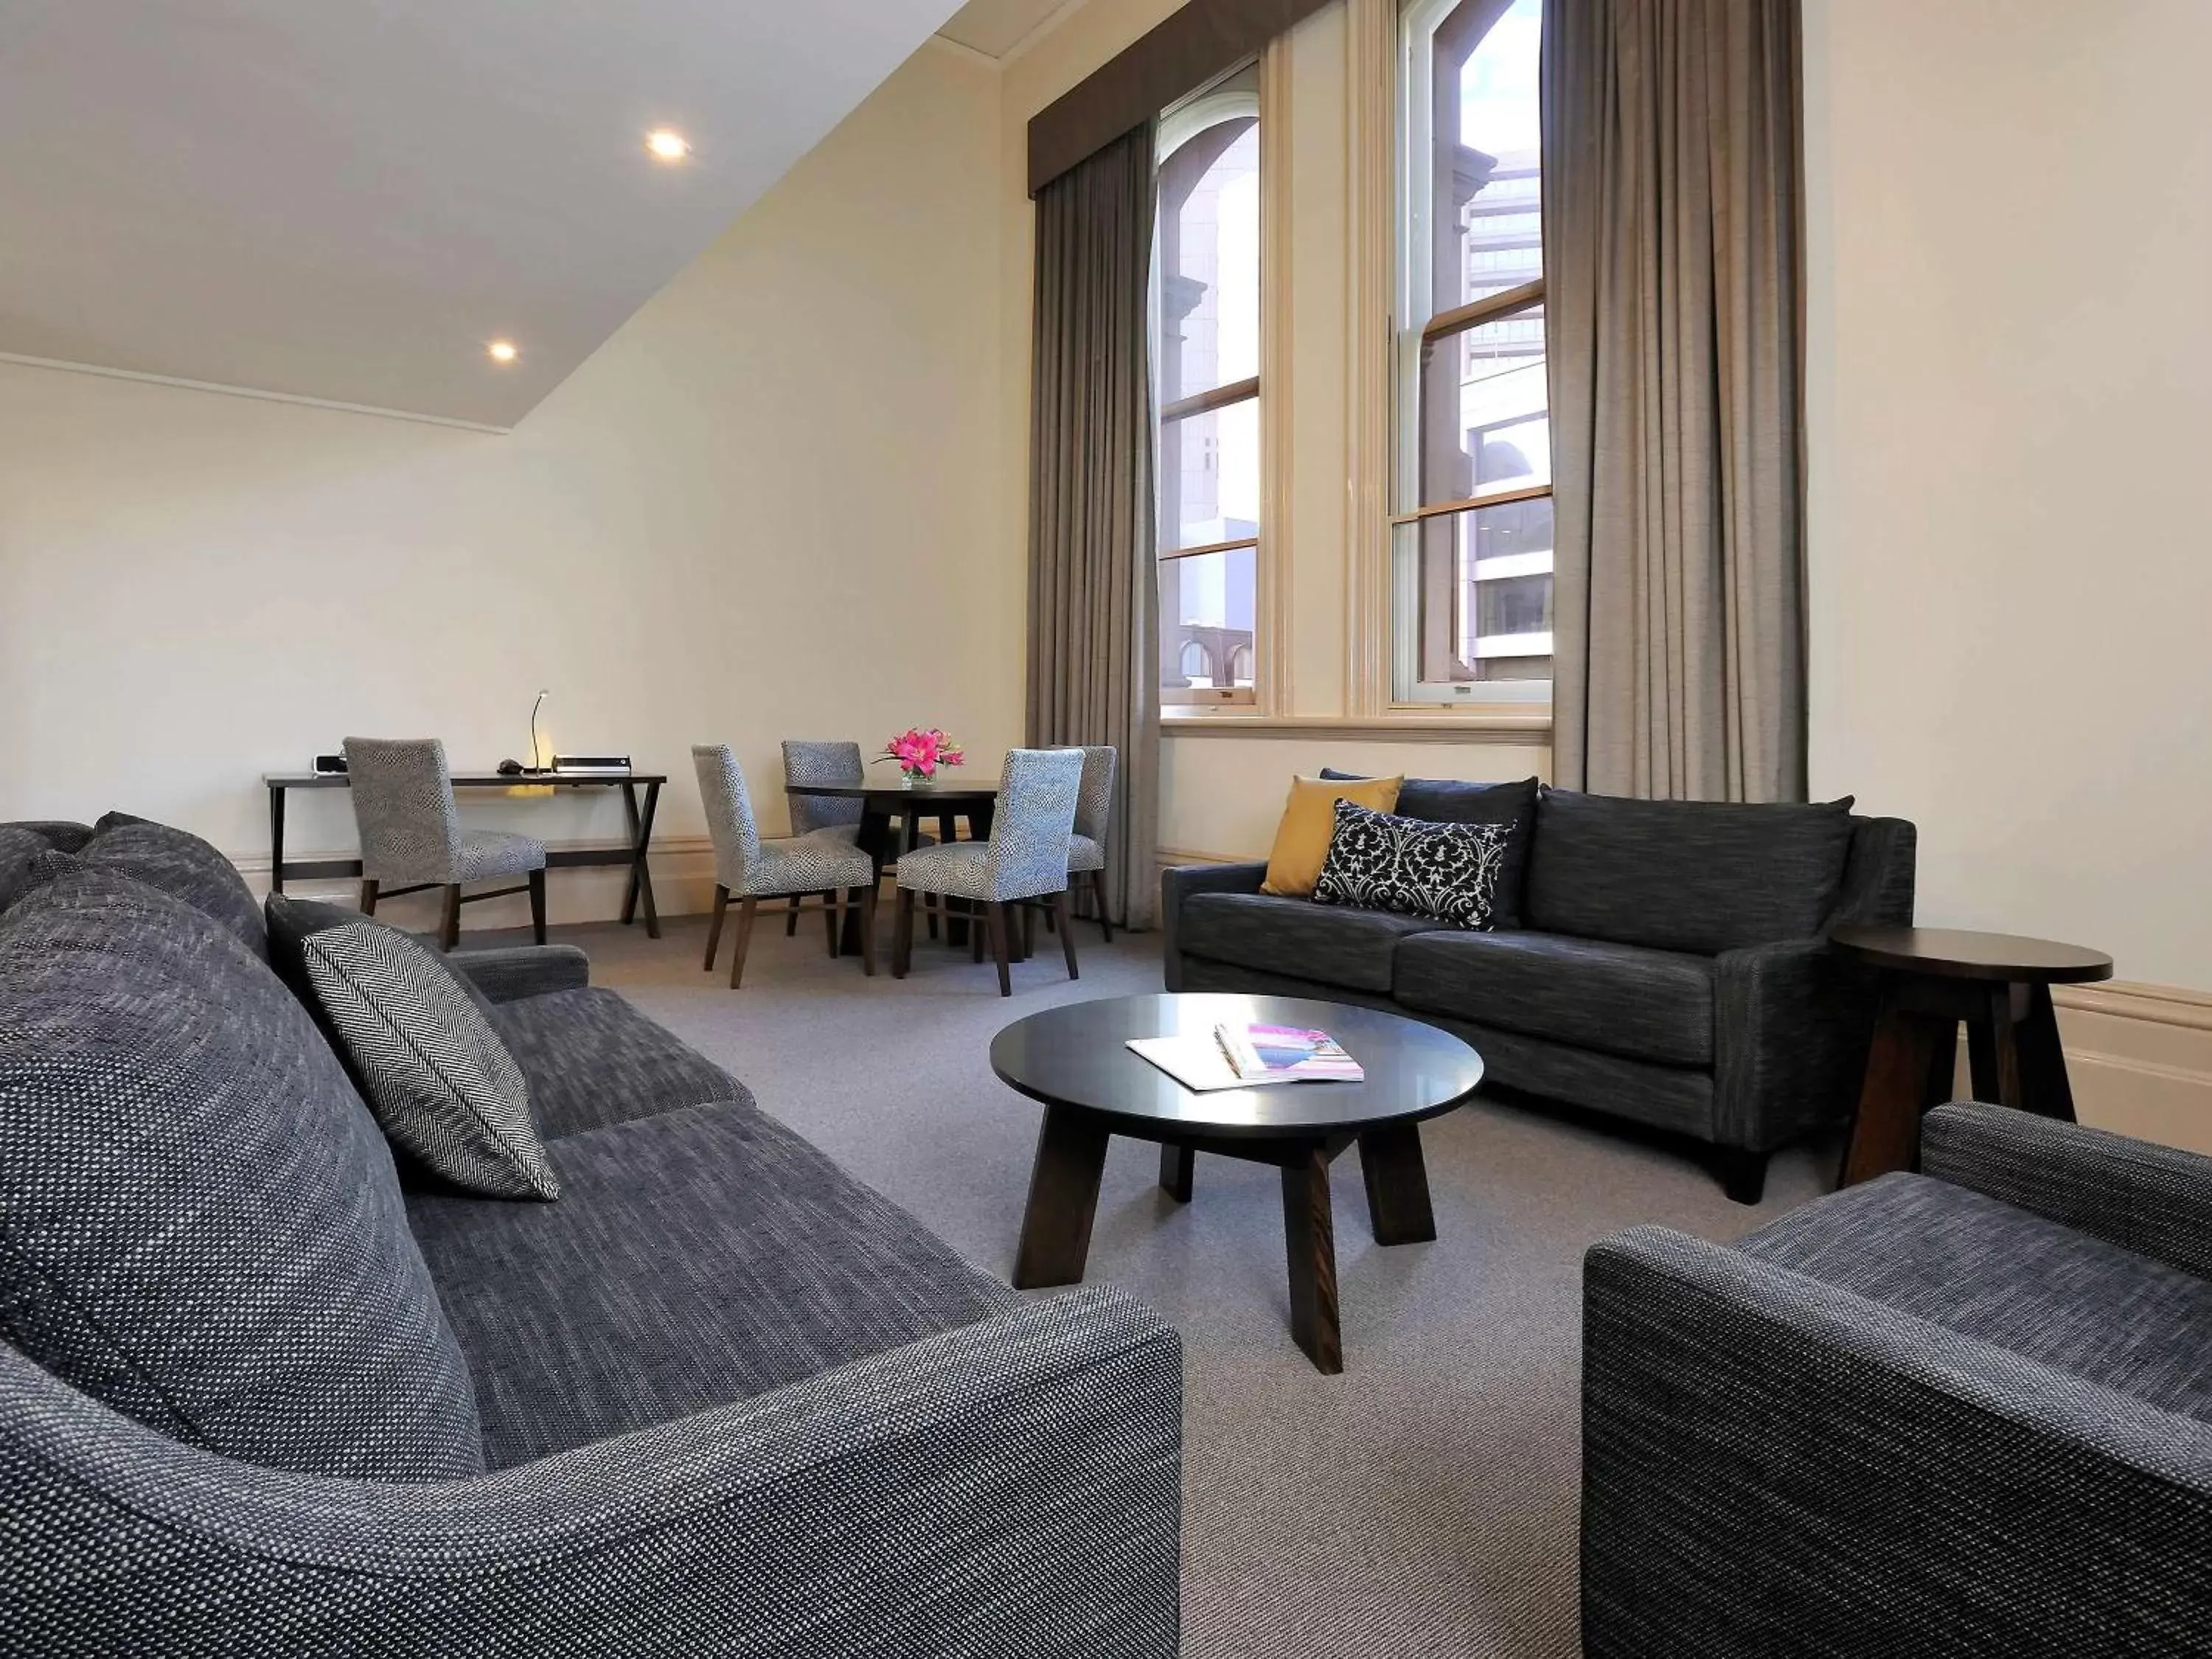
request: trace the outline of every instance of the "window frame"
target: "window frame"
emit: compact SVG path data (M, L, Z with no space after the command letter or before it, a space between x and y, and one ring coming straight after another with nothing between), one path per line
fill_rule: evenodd
M1480 327L1542 309L1545 276L1437 311L1431 285L1437 238L1433 199L1433 35L1462 0L1411 0L1398 9L1392 67L1395 78L1391 206L1393 227L1392 381L1389 392L1389 494L1385 530L1388 590L1387 675L1391 707L1413 710L1486 705L1550 706L1553 696L1553 679L1424 679L1422 589L1426 575L1417 527L1431 521L1554 495L1553 482L1475 490L1467 497L1433 504L1421 502L1423 359L1441 343ZM1525 655L1547 655L1555 634L1502 636L1532 641Z
M1255 710L1259 707L1260 665L1274 643L1266 638L1261 596L1266 583L1259 567L1267 556L1269 451L1266 433L1267 410L1261 395L1268 334L1273 324L1268 315L1267 122L1263 112L1264 57L1243 59L1162 113L1156 131L1154 157L1154 233L1147 314L1148 336L1159 339L1164 280L1159 179L1170 157L1206 131L1232 121L1251 121L1261 152L1258 234L1255 242L1261 372L1163 404L1158 397L1162 364L1153 363L1155 470L1160 472L1171 428L1188 419L1251 403L1259 434L1261 522L1255 535L1192 546L1173 546L1166 514L1156 512L1153 592L1157 606L1168 564L1182 559L1252 550L1255 567L1254 622L1249 652L1254 672L1252 684L1195 687L1170 687L1156 663L1162 708ZM1249 76L1250 85L1232 85ZM1169 626L1163 609L1159 624Z

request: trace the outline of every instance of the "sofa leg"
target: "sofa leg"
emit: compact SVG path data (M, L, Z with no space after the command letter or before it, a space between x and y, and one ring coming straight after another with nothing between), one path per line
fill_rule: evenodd
M1717 1171L1727 1196L1735 1203L1754 1206L1762 1200L1770 1154L1736 1147L1719 1147L1716 1152Z

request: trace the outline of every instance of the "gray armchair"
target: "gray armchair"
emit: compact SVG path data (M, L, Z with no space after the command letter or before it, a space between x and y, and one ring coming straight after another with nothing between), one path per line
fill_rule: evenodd
M1822 1199L1729 1246L1644 1227L1592 1248L1585 1264L1582 1578L1583 1641L1591 1658L1916 1653L2063 1656L2212 1652L2212 1159L1993 1107L1959 1103L1929 1115L1920 1175L1893 1175Z

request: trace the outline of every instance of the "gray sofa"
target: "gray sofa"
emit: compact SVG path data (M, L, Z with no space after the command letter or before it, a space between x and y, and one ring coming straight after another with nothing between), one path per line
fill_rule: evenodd
M1462 1036L1480 1051L1493 1085L1626 1119L1706 1144L1730 1197L1756 1203L1770 1153L1815 1127L1846 1118L1856 1097L1873 1018L1874 986L1826 945L1826 930L1845 921L1908 924L1912 918L1916 830L1908 821L1850 815L1848 805L1778 806L1623 800L1517 784L1483 786L1408 780L1397 810L1408 816L1509 823L1514 835L1494 932L1461 931L1426 918L1334 907L1261 893L1265 862L1182 867L1164 872L1163 911L1167 988L1301 995L1395 1009Z
M2212 1654L2212 1159L2000 1108L1959 1103L1927 1115L1919 1175L1892 1175L1820 1200L1729 1246L1644 1227L1592 1248L1584 1271L1582 1593L1583 1648L1592 1659L1784 1659L1795 1655L1984 1654L2025 1659Z
M522 1067L563 1192L551 1204L471 1197L399 1166L314 1022L270 968L252 896L204 842L125 820L0 831L0 1652L58 1655L761 1656L1173 1655L1178 1644L1181 1367L1178 1339L1150 1312L1108 1288L1030 1301L966 1266L909 1217L757 1109L744 1086L589 979L582 955L560 947L456 956Z

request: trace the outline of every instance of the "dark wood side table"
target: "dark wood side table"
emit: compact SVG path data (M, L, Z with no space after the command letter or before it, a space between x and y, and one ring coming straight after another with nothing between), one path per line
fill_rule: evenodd
M1480 1085L1484 1063L1468 1044L1442 1030L1382 1011L1318 1001L1226 994L1176 994L1097 1000L1045 1010L1001 1030L991 1046L992 1066L1003 1082L1045 1106L1012 1283L1022 1290L1078 1283L1083 1279L1108 1142L1115 1133L1160 1145L1160 1187L1178 1203L1191 1200L1197 1151L1275 1166L1280 1170L1292 1338L1322 1373L1343 1370L1329 1164L1357 1145L1376 1243L1389 1246L1437 1237L1418 1125L1464 1102ZM1326 1029L1364 1068L1364 1081L1309 1083L1194 1092L1127 1048L1128 1038L1210 1034L1223 1021Z
M1881 981L1880 1011L1840 1182L1845 1186L1915 1166L1921 1115L1952 1097L1958 1026L1967 1025L1973 1092L1978 1099L2070 1121L2075 1115L2049 988L2053 984L2095 982L2112 977L2113 961L2102 952L2057 942L1979 932L1844 925L1830 935L1834 948L1880 972Z

